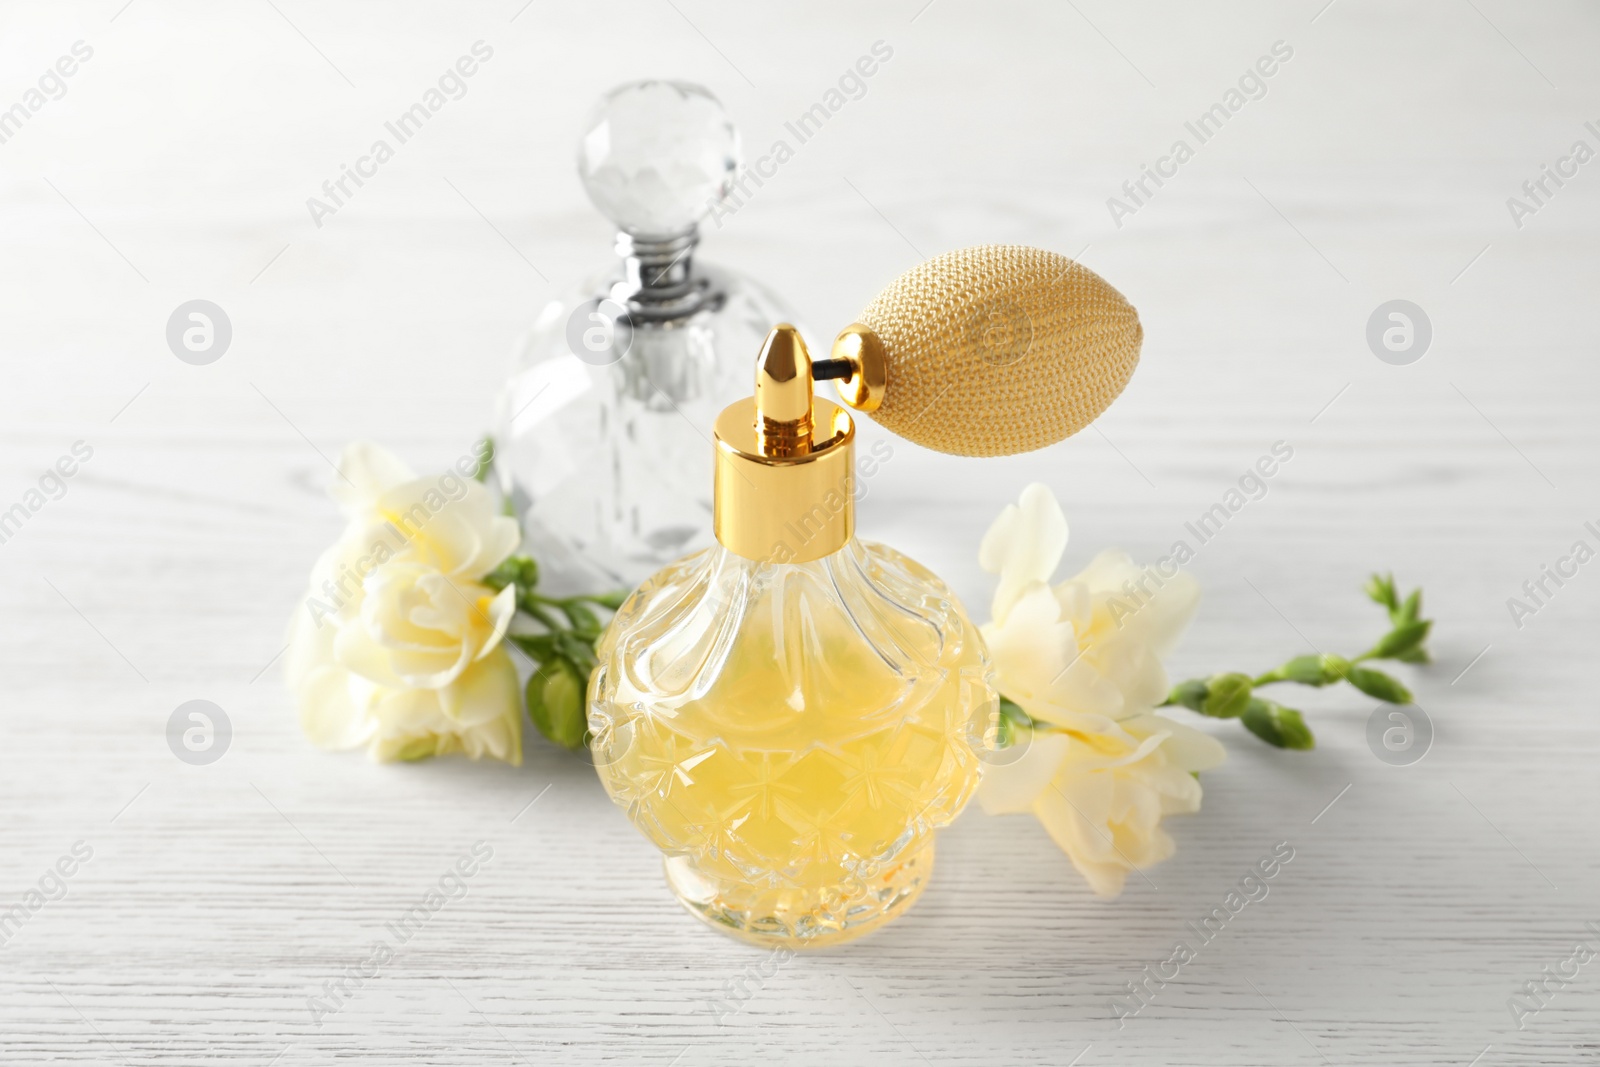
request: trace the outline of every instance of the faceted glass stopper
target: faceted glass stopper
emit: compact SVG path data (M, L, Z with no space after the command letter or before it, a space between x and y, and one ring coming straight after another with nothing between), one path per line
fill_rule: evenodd
M683 82L648 80L622 85L603 97L588 121L579 148L579 172L593 203L622 229L637 237L667 238L691 231L709 209L730 192L740 158L739 135L718 101L706 88Z

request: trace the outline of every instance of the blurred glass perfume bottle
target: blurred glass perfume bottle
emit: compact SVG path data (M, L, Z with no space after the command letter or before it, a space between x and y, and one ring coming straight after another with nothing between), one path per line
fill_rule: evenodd
M739 164L739 135L714 96L699 86L671 81L643 81L620 86L602 98L586 125L579 146L579 172L592 202L618 226L616 250L621 259L563 298L549 302L516 348L510 379L498 399L495 427L500 485L524 524L526 550L540 561L545 584L553 592L589 592L633 585L672 559L711 544L710 456L703 430L726 404L748 392L749 358L772 323L792 316L766 288L734 272L709 265L695 256L699 220L731 190Z

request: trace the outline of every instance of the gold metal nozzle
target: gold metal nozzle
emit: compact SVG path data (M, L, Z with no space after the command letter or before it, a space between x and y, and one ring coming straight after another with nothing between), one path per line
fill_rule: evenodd
M794 327L786 323L771 329L758 358L754 385L755 427L763 455L790 456L809 451L813 427L812 405L814 384L809 353L802 337Z
M849 414L839 405L813 395L813 371L805 343L795 328L783 323L769 333L757 361L754 396L730 404L716 420L714 450L714 531L720 543L738 555L763 562L798 563L819 559L845 547L854 530L854 424Z

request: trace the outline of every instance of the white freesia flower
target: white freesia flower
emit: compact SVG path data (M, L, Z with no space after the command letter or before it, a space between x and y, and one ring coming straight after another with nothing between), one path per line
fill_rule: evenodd
M1014 764L989 768L978 793L981 806L991 814L1033 812L1098 895L1112 898L1121 892L1128 872L1165 860L1176 847L1161 823L1165 815L1198 811L1202 789L1191 773L1216 767L1225 757L1224 749L1213 737L1152 712L1170 688L1161 659L1181 635L1198 601L1198 585L1185 573L1138 566L1121 550L1102 551L1077 577L1049 586L1069 537L1066 519L1048 487L1034 483L996 519L980 545L979 564L1000 577L993 604L994 621L981 628L995 665L998 690L1019 705L1040 727L1015 742L1028 747Z
M306 605L292 619L286 672L306 735L320 746L341 750L364 745L376 760L413 759L456 752L521 763L521 703L517 674L503 640L515 612L515 590L511 585L496 593L481 580L513 552L520 538L516 520L497 514L487 489L455 470L434 478L416 478L403 462L377 445L361 442L348 445L330 491L348 518L345 532L314 566Z

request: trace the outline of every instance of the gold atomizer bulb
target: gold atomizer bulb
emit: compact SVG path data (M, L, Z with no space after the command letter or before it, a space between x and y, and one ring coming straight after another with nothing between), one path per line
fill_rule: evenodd
M1137 311L1120 292L1090 269L1059 253L1024 246L984 245L942 253L905 272L881 292L835 340L831 359L818 363L816 378L838 378L841 399L897 435L936 451L972 457L1010 455L1049 446L1083 429L1118 397L1137 366L1143 335Z

